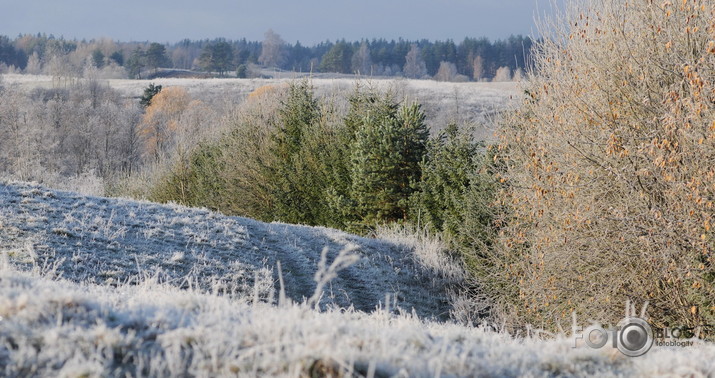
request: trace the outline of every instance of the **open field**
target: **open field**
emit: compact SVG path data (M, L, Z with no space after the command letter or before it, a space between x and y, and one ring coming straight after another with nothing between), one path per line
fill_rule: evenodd
M342 78L329 79L323 78L312 78L311 82L319 96L329 96L334 98L345 97L354 90L356 83L382 90L391 90L398 98L422 104L427 116L427 123L438 128L449 122L476 123L478 136L483 139L492 139L493 130L489 122L494 115L520 96L520 83L512 82L481 82L453 83L422 80L371 78L356 79ZM185 88L192 97L210 102L236 104L242 101L257 88L269 85L282 85L296 79L289 77L277 79L237 79L233 78L199 79L164 78L150 80L128 80L120 79L100 80L127 97L139 98L147 86L151 83L165 87L177 86ZM28 92L36 88L52 88L54 84L52 76L40 75L24 75L10 74L3 76L5 84L9 86L16 86Z

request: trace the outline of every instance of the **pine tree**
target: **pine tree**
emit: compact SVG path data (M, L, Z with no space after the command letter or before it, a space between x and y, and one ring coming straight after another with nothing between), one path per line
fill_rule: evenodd
M221 77L225 76L225 73L231 69L234 63L234 49L229 43L223 40L220 40L215 43L205 46L199 58L200 65L206 72L218 72Z
M171 62L166 54L166 48L163 44L157 43L151 43L148 48L145 54L145 59L147 67L156 71L161 67L166 67L171 65Z
M338 41L323 57L319 69L322 72L347 73L351 73L352 59L353 52L351 47L346 41Z
M140 100L140 105L144 108L149 107L154 96L161 92L163 86L159 85L155 85L151 82L148 87L144 89L143 95Z

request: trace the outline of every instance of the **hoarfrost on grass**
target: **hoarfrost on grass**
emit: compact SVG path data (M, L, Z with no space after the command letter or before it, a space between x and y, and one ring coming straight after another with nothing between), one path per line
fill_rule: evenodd
M193 290L184 290L150 280L132 286L124 285L113 288L92 284L47 279L37 274L21 272L6 266L0 270L0 344L0 364L3 375L14 376L30 372L44 376L75 374L92 376L139 375L164 376L191 375L255 375L344 374L386 376L657 376L674 375L707 376L713 373L715 346L704 344L685 349L656 348L641 358L627 358L611 351L572 347L572 340L561 338L545 341L534 338L516 339L486 327L471 327L422 320L407 313L397 314L380 309L370 314L353 310L334 309L318 312L303 304L284 303L278 306Z
M279 292L279 280L283 278L286 297L298 302L312 297L319 284L325 289L315 301L322 309L329 305L352 306L361 311L371 311L389 295L408 311L415 310L420 316L447 319L450 310L444 282L433 282L430 277L402 246L393 243L364 238L325 228L260 222L245 218L224 216L205 209L192 209L177 205L160 205L147 202L84 196L68 192L48 190L35 184L21 183L0 184L0 201L7 204L3 212L3 226L0 230L0 250L10 251L11 261L21 269L30 269L36 261L55 265L62 276L73 281L117 285L123 282L135 282L149 276L182 288L194 287L204 290L215 290L253 296L255 287L263 288L257 296L271 302ZM314 277L323 260L325 279L315 281ZM329 268L335 265L343 269L337 277L335 271ZM339 254L343 250L351 250L350 258ZM282 277L278 277L277 265L282 264ZM22 203L18 198L31 198L29 202ZM341 259L351 263L341 266ZM35 254L27 252L31 246ZM327 254L320 256L325 247Z
M441 242L398 228L381 231L384 240L362 238L331 229L261 222L172 205L82 196L25 183L0 182L0 299L0 375L78 376L276 375L471 376L666 376L670 375L711 376L715 371L715 345L701 343L685 349L655 347L642 358L628 358L611 349L573 348L574 340L560 336L546 341L531 337L515 338L486 326L466 326L446 320L447 314L478 312L462 297L449 297L450 286L460 282L459 265L443 256Z

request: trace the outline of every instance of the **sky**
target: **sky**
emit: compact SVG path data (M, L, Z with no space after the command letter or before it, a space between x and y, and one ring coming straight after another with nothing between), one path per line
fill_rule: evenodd
M535 36L534 17L549 10L549 0L306 0L302 1L274 0L34 0L17 1L12 0L12 5L3 6L0 15L0 35L14 37L20 34L46 33L71 39L108 38L121 41L177 42L183 39L212 39L216 38L262 40L266 30L272 29L290 43L314 44L322 41L339 39L356 40L377 38L398 39L462 40L466 37L506 38L513 34Z

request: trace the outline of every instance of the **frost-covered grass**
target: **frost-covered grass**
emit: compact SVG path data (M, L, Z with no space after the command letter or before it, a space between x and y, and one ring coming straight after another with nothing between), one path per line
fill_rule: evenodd
M12 264L28 271L36 266L45 266L68 280L109 285L137 282L151 276L177 287L227 292L237 295L256 295L269 302L278 299L281 277L287 298L299 302L312 297L318 284L314 279L325 253L326 272L343 250L359 257L324 287L320 303L323 308L332 303L369 312L386 301L386 297L409 311L415 310L421 317L449 318L448 290L455 280L435 277L430 270L401 245L352 235L332 229L274 223L268 224L241 217L229 217L203 209L79 195L75 193L52 190L37 185L24 183L0 183L0 222L0 252L8 255ZM281 264L282 278L278 273L278 263Z
M33 273L21 273L5 265L0 272L0 376L84 376L254 376L258 375L309 376L339 375L388 377L479 376L675 376L705 377L713 374L715 345L700 345L680 350L656 348L641 358L627 358L614 351L572 348L572 342L564 337L545 341L534 338L517 339L484 327L471 327L422 320L408 313L396 314L384 309L368 313L339 309L318 312L303 304L270 305L241 297L229 297L145 281L137 285L114 287L47 279Z
M513 82L475 82L459 83L439 82L431 80L417 80L376 77L354 78L312 78L311 82L320 96L345 97L354 90L355 84L368 85L381 90L391 90L397 97L422 104L427 114L427 123L435 129L442 127L451 122L468 122L478 124L477 135L481 138L491 138L493 131L489 126L489 117L501 110L511 101L519 96L521 84ZM150 83L165 87L178 86L185 88L191 96L208 102L238 104L257 88L269 85L280 85L298 79L286 73L279 78L269 79L243 79L227 78L205 79L159 78L151 80L112 79L103 81L127 97L139 97ZM6 85L19 87L29 91L35 88L51 88L53 84L52 76L42 75L27 75L9 74L4 76Z
M715 372L715 345L703 344L681 349L655 347L643 357L629 358L612 349L573 348L574 340L560 335L546 340L535 337L514 337L485 326L466 326L447 318L450 312L464 319L465 310L457 291L465 278L456 262L444 256L442 242L403 228L381 229L378 239L368 239L325 228L263 223L239 217L227 217L202 209L78 195L24 183L0 182L0 376L245 376L268 375L293 376L569 376L712 376Z

